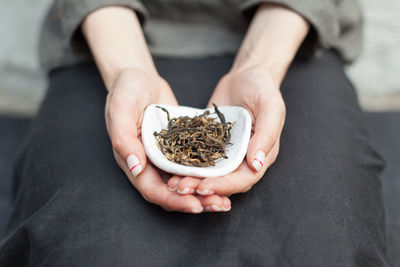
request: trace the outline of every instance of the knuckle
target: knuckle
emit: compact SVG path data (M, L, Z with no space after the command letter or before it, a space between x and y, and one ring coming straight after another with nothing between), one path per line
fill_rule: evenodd
M243 193L247 192L252 188L253 184L254 184L252 180L246 180L241 183L238 191L241 193Z
M113 149L117 151L119 154L120 152L123 148L124 147L124 143L123 139L121 135L117 133L118 134L114 134L111 140Z
M154 204L159 204L157 203L156 202L153 195L145 190L143 191L142 189L142 192L140 192L143 198L148 202Z
M154 200L154 194L152 194L151 188L143 181L139 179L139 181L138 179L135 188L136 186L136 188L142 196L147 202L155 204Z
M163 208L165 211L170 212L174 211L174 210L168 207L162 206L160 207Z
M244 186L240 192L241 193L245 193L249 191L250 191L253 186L251 183L250 185L248 185Z
M142 197L148 202L152 202L150 200L150 198L147 193L141 192Z

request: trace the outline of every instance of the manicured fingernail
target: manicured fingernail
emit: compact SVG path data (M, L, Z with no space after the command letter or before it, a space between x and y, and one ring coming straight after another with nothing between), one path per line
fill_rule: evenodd
M182 189L184 190L179 190L178 188L177 192L180 194L187 194L194 193L194 189L192 188L187 188L189 187Z
M231 210L231 206L227 207L222 207L222 211L226 211L224 212L229 211Z
M138 176L141 172L143 168L142 169L142 165L136 155L132 154L127 159L127 164L130 170L130 171L134 177Z
M220 211L223 209L221 208L220 207L216 205L212 205L211 207L213 211Z
M168 186L168 190L172 192L178 191L177 190L178 187L176 186L172 188Z
M200 195L210 195L214 194L214 191L207 189L201 190L197 189L196 192Z
M200 213L203 211L203 207L201 205L200 207L194 208L192 209L192 213L197 213L195 214Z
M252 162L253 167L258 171L260 171L262 168L264 164L265 160L265 153L262 151L258 151L255 156L255 157Z

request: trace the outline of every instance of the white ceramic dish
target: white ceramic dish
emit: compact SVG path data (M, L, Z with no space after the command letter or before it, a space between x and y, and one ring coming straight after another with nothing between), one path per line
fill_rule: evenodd
M185 176L203 177L214 177L226 175L235 170L241 163L246 154L251 132L251 128L252 122L251 117L247 110L238 106L218 106L219 110L224 114L226 121L232 122L237 121L231 130L231 141L232 145L227 146L226 154L228 159L218 159L215 166L207 167L196 167L186 166L169 161L157 147L156 140L154 133L166 128L167 126L167 114L159 108L157 108L155 103L147 107L144 113L142 124L142 139L147 156L157 167L169 173ZM175 106L160 104L158 106L166 108L169 112L171 117L188 116L192 117L203 113L206 109L199 109L183 106ZM210 108L211 115L217 117L214 113L214 108Z

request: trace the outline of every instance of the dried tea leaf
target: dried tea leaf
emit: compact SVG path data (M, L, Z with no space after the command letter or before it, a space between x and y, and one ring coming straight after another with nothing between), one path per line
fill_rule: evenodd
M209 109L202 114L192 118L187 116L181 116L177 118L171 118L168 110L159 106L156 107L163 110L167 115L168 122L167 129L163 129L159 132L154 132L156 139L158 148L165 155L167 159L173 162L188 166L202 167L215 166L215 161L221 158L227 158L226 153L226 146L231 145L230 140L231 136L230 132L235 122L226 122L225 117L214 103L214 108L219 120L210 116L211 114Z

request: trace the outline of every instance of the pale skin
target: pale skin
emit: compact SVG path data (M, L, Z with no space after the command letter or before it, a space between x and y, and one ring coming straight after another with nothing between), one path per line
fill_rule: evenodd
M106 125L112 143L114 155L117 163L124 172L132 184L146 200L160 206L166 210L194 213L208 212L225 212L231 210L231 202L228 197L233 194L246 192L259 181L278 155L281 132L285 121L285 106L279 88L289 66L309 30L309 23L295 12L282 6L271 4L263 4L258 8L231 69L219 82L210 98L208 106L212 103L219 105L236 105L245 107L252 115L254 132L251 138L246 157L237 170L223 177L204 178L172 176L158 170L146 157L140 136L140 128L143 112L149 104L160 103L179 105L168 83L158 74L146 44L141 27L134 12L128 8L115 6L101 8L87 16L82 26L82 30L90 47L108 92L105 110ZM132 172L126 161L130 155L136 156L140 166L139 173ZM259 156L263 154L265 159Z

